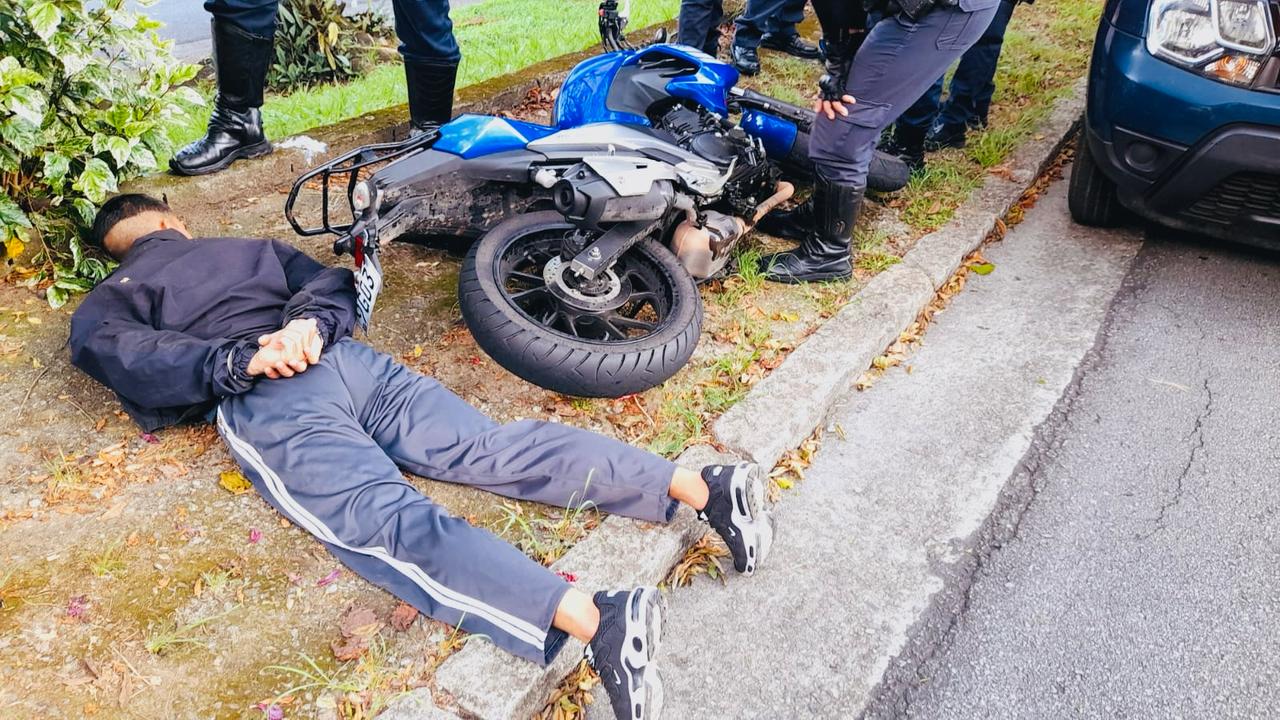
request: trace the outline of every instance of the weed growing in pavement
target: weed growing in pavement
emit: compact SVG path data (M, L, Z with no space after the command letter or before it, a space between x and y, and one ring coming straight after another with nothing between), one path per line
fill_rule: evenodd
M304 653L299 653L300 663L296 665L272 665L265 668L290 678L296 683L277 695L276 702L281 702L286 698L303 694L318 695L316 706L332 710L340 720L363 720L374 717L409 689L409 682L412 669L393 667L387 645L380 635L374 635L368 652L356 660L350 661L332 669L326 669L312 657Z
M200 629L229 615L235 608L225 612L180 625L175 621L158 628L153 627L144 640L144 646L148 652L154 655L162 655L177 647L195 645L208 648L208 641L200 635Z
M60 447L57 456L46 461L45 466L48 473L48 482L45 494L49 497L59 497L67 493L83 489L84 483L83 473L78 463L68 458Z
M559 516L541 514L525 504L506 501L502 502L500 510L502 517L495 531L532 558L545 565L550 565L560 558L590 530L599 523L599 515L592 501L579 501L576 492ZM584 494L591 481L590 475L584 488Z
M854 237L855 256L854 263L855 267L872 273L878 273L900 262L900 257L884 249L888 238L884 230L873 230L860 227L855 230Z
M206 572L201 573L201 577L204 587L216 595L220 595L231 579L231 574L226 570L216 570L218 571Z
M125 569L123 541L118 539L109 545L102 552L90 559L89 568L94 575L100 578L112 575Z

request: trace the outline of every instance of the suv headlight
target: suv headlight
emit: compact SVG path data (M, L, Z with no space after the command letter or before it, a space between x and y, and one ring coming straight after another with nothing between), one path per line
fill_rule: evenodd
M1251 84L1268 55L1277 45L1269 7L1266 0L1154 0L1149 13L1146 43L1148 51L1153 55L1219 80L1242 85Z

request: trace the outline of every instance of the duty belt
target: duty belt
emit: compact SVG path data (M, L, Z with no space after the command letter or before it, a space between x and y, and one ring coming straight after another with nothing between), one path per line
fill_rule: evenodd
M866 5L867 10L880 12L887 16L901 14L913 21L918 21L935 8L942 7L954 7L959 4L959 0L867 0Z

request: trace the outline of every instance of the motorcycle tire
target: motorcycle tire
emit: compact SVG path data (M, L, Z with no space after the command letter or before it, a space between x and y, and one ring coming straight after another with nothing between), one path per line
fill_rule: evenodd
M664 245L652 239L644 239L625 253L605 275L610 291L589 299L618 307L610 313L583 313L579 305L583 294L566 293L563 282L548 284L547 277L572 278L559 260L559 242L575 227L556 211L539 211L511 217L485 234L470 250L462 266L459 281L459 302L464 319L480 347L506 370L538 386L564 394L587 397L617 397L646 390L664 382L688 362L700 337L703 311L696 283Z
M910 168L902 159L876 149L868 169L867 190L879 193L892 193L904 188L909 182L911 173ZM806 182L813 182L814 166L808 155L809 135L801 130L798 135L790 153L779 161L779 165L787 176Z

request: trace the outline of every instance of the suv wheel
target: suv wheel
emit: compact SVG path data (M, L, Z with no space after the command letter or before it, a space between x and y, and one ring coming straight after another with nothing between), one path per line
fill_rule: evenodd
M1068 194L1068 204L1071 216L1078 223L1089 226L1110 227L1117 225L1123 216L1123 209L1119 202L1115 185L1099 168L1091 153L1088 142L1082 134L1077 141L1077 151L1070 179Z

